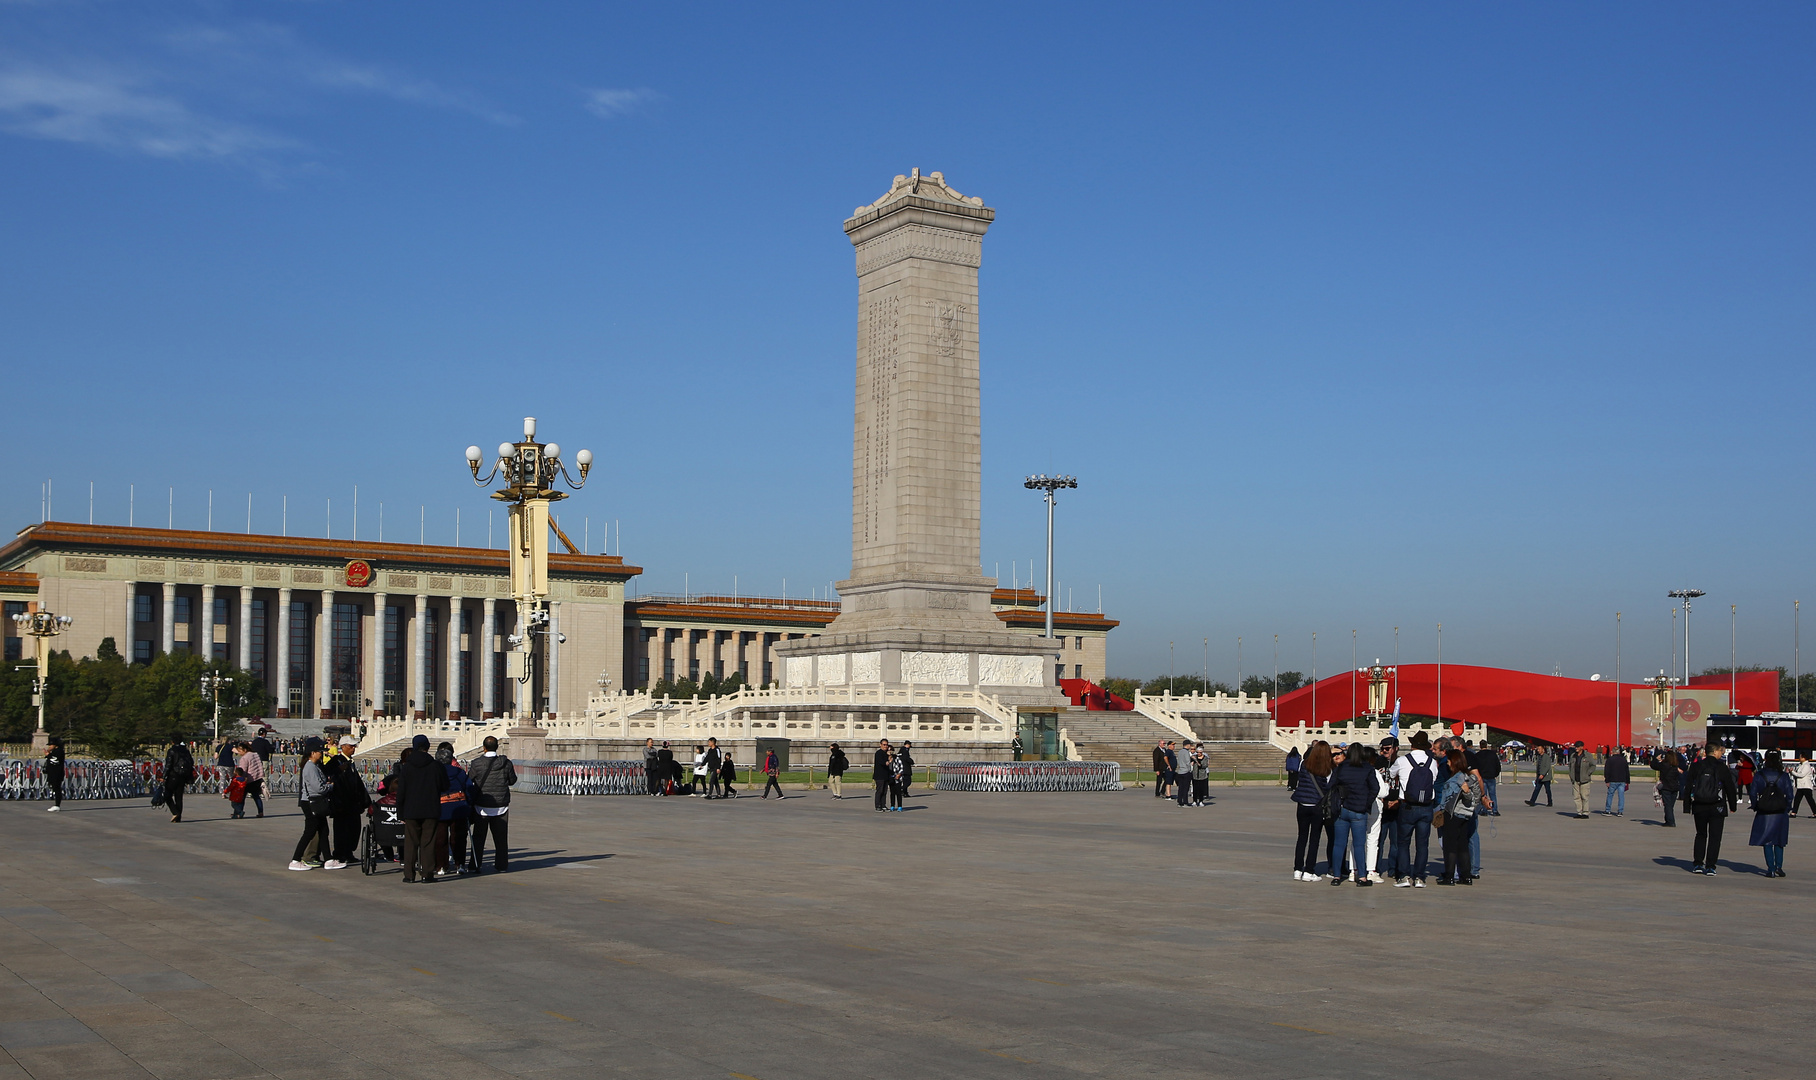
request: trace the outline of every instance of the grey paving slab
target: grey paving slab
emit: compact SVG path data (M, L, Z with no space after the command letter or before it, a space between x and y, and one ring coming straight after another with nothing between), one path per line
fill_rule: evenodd
M1800 1075L1802 1059L1778 1037L1781 1020L1816 1006L1816 947L1796 928L1816 891L1791 846L1787 880L1746 873L1758 852L1728 840L1728 873L1708 880L1681 871L1691 830L1663 830L1642 817L1580 821L1517 806L1487 823L1484 879L1469 889L1334 888L1290 880L1292 809L1275 789L1231 789L1207 809L1179 809L1139 791L1086 795L919 795L915 814L876 814L861 800L522 799L513 810L516 873L408 887L394 869L376 876L284 871L296 820L164 822L137 812L28 816L31 804L0 804L13 843L0 853L1 1076L356 1076L969 1077L1046 1075L1287 1077L1327 1075L1333 1053L1353 1076L1530 1075L1629 1077L1655 1071L1633 1048L1712 1026L1746 1048L1755 1075ZM1737 995L1675 995L1700 976L1699 945L1720 928L1725 969L1758 972L1780 999L1770 1012ZM1731 1062L1684 1058L1674 1076L1725 1075ZM1381 986L1409 987L1384 1009Z

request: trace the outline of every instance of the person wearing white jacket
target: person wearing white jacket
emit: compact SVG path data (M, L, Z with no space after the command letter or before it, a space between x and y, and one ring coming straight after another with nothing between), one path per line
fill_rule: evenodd
M1812 817L1816 817L1816 768L1809 757L1799 757L1792 765L1790 770L1794 785L1794 801L1791 808L1790 817L1797 817L1799 807L1806 802L1810 804Z

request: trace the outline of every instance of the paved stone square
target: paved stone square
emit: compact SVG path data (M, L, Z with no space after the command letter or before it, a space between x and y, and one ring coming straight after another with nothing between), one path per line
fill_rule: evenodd
M1291 880L1292 809L1279 788L1218 789L1214 808L1178 809L1139 789L1103 794L915 794L909 813L874 814L866 797L835 801L819 792L785 801L524 797L513 808L513 873L407 888L400 874L285 870L300 822L290 801L263 821L227 821L225 801L196 796L182 825L141 803L0 804L0 1078L459 1077L1040 1077L1069 1075L1235 1077L1809 1076L1801 1035L1816 1002L1811 936L1816 845L1790 844L1784 881L1760 877L1739 816L1724 846L1730 871L1710 880L1684 872L1693 830L1655 826L1647 799L1629 818L1580 821L1514 804L1488 823L1484 878L1472 889L1335 888Z

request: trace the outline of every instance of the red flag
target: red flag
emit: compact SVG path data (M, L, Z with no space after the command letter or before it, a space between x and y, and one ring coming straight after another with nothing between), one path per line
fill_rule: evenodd
M1461 721L1457 721L1450 724L1450 729L1453 735L1458 736L1463 736L1465 729L1465 723Z

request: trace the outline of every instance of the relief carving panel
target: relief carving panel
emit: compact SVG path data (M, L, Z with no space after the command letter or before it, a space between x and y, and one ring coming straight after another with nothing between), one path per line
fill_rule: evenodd
M905 683L928 683L954 685L964 685L970 683L970 653L906 652L901 653L901 681Z
M881 652L865 652L851 655L850 670L850 681L855 684L877 683L882 681L881 660Z
M979 685L1022 686L1038 687L1044 685L1044 658L1038 655L1008 655L984 654L979 657Z

